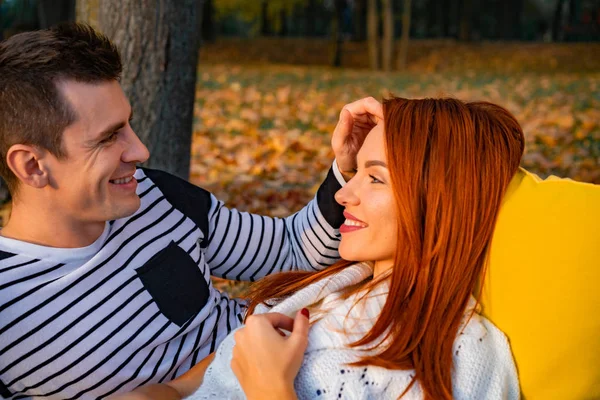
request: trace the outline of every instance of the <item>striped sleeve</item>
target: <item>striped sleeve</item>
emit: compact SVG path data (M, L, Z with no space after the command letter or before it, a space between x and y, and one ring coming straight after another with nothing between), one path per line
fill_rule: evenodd
M229 279L254 281L274 272L298 270L320 270L336 262L339 258L338 248L340 237L338 229L343 221L342 208L334 201L334 194L341 187L339 179L331 168L314 199L298 212L284 219L265 217L229 209L213 197L211 201L208 224L208 238L206 248L206 259L211 269L212 275Z

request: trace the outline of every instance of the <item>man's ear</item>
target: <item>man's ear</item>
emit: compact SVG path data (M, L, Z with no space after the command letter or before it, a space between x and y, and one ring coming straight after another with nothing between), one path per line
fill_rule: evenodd
M15 144L8 149L7 156L7 164L10 169L23 184L36 188L42 188L49 184L49 171L45 168L41 162L48 153L47 151L34 146L21 144Z

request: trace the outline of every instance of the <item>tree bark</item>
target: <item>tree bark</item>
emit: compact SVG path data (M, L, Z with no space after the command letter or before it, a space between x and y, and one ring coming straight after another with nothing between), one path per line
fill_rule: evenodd
M569 0L569 6L568 4L569 12L569 24L571 27L575 26L579 22L579 18L580 2L576 0Z
M40 29L46 29L61 22L73 21L75 18L75 0L38 0L37 6L39 26Z
M288 35L288 17L287 12L285 9L281 9L279 15L280 13L280 28L278 34L279 36L284 37Z
M438 0L427 0L426 7L426 14L425 19L426 23L425 36L430 38L439 36L438 17L439 12L439 8L442 2Z
M403 4L402 21L402 34L400 43L400 47L397 60L397 69L402 70L406 69L407 63L407 57L409 42L410 35L411 13L411 0L404 0Z
M332 60L331 62L334 67L341 67L342 41L342 35L343 17L343 13L345 5L345 0L334 0L334 11L332 17L331 25L332 45Z
M202 12L201 35L202 40L208 42L214 42L216 38L215 20L214 11L214 7L213 0L204 0L203 8Z
M562 24L562 13L564 2L564 0L557 0L554 16L552 30L552 39L555 43L560 40L560 35Z
M382 0L383 10L383 30L382 53L382 66L384 71L388 72L392 70L392 64L394 44L394 25L393 0Z
M261 14L260 31L262 36L267 36L271 35L271 31L270 20L268 10L268 3L267 1L263 1L261 7Z
M98 14L101 0L76 0L76 20L80 22L84 22L88 24L97 29L99 29L98 22Z
M305 14L305 32L306 36L311 37L316 36L316 24L315 24L317 17L317 8L315 0L308 0L304 10Z
M452 9L450 0L441 0L439 7L441 8L442 30L442 37L449 37L450 35L451 24L452 16Z
M149 148L151 156L145 166L167 171L185 179L189 177L192 126L199 42L202 1L182 0L176 3L164 0L99 0L98 19L98 28L114 42L120 50L124 65L121 85L132 106L134 114L133 127L140 138Z
M464 41L470 41L471 37L472 19L472 0L462 0L462 5L460 9L459 39L459 40Z
M368 46L370 65L371 69L375 70L379 70L379 48L378 41L379 31L377 3L377 0L368 0L367 7L367 26Z
M354 3L353 26L354 30L354 40L359 41L363 41L367 39L366 26L366 0L356 0Z
M521 33L521 25L520 21L523 8L523 0L505 0L497 3L497 22L498 26L497 33L497 37L501 39L510 40L520 39Z

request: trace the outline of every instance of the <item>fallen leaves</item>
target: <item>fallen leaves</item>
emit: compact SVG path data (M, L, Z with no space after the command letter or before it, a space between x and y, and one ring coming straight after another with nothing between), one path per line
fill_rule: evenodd
M312 197L333 157L330 147L330 136L337 122L339 112L346 103L370 95L381 97L391 93L406 97L451 96L465 100L487 100L504 106L514 113L523 126L527 143L523 166L542 176L553 174L600 184L600 97L597 92L600 73L578 74L524 74L508 75L480 74L385 74L366 71L340 70L318 67L202 65L195 112L196 120L193 143L191 176L193 182L210 189L232 206L255 212L272 213L276 203L276 215L286 215L296 210Z
M522 164L525 168L544 177L552 174L600 184L600 73L521 74L425 73L388 74L355 70L338 70L321 67L274 66L237 66L219 64L200 66L195 113L196 120L193 139L191 181L210 190L232 207L273 216L286 216L298 210L313 197L333 159L329 143L340 112L345 103L370 95L381 97L391 93L405 97L427 97L450 96L465 100L486 100L504 106L515 115L522 125L526 136L526 152ZM219 281L219 286L238 295L245 287Z

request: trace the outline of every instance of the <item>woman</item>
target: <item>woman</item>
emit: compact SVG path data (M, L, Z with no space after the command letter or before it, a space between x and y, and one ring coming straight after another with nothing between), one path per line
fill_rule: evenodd
M249 316L247 326L228 336L217 350L215 359L207 369L202 386L189 398L245 398L232 369L238 374L249 398L320 398L489 399L519 398L519 388L515 367L506 338L493 324L478 314L479 284L485 272L486 258L503 195L520 162L524 146L523 133L515 118L503 108L486 102L464 103L454 99L434 99L412 100L394 98L384 101L384 120L369 133L358 155L356 175L337 193L336 199L345 209L346 220L340 229L342 236L339 251L344 260L321 272L294 272L267 277L253 286L247 315L269 311L291 316L308 307L312 316L304 360L294 356L290 363L275 366L262 364L268 342L256 332L264 332L264 319L276 326L275 316ZM303 349L302 337L295 331L285 345ZM286 350L272 340L274 355ZM297 324L307 326L301 316L296 316ZM247 366L252 357L254 373ZM231 362L234 345L237 358ZM267 378L271 386L264 389Z

